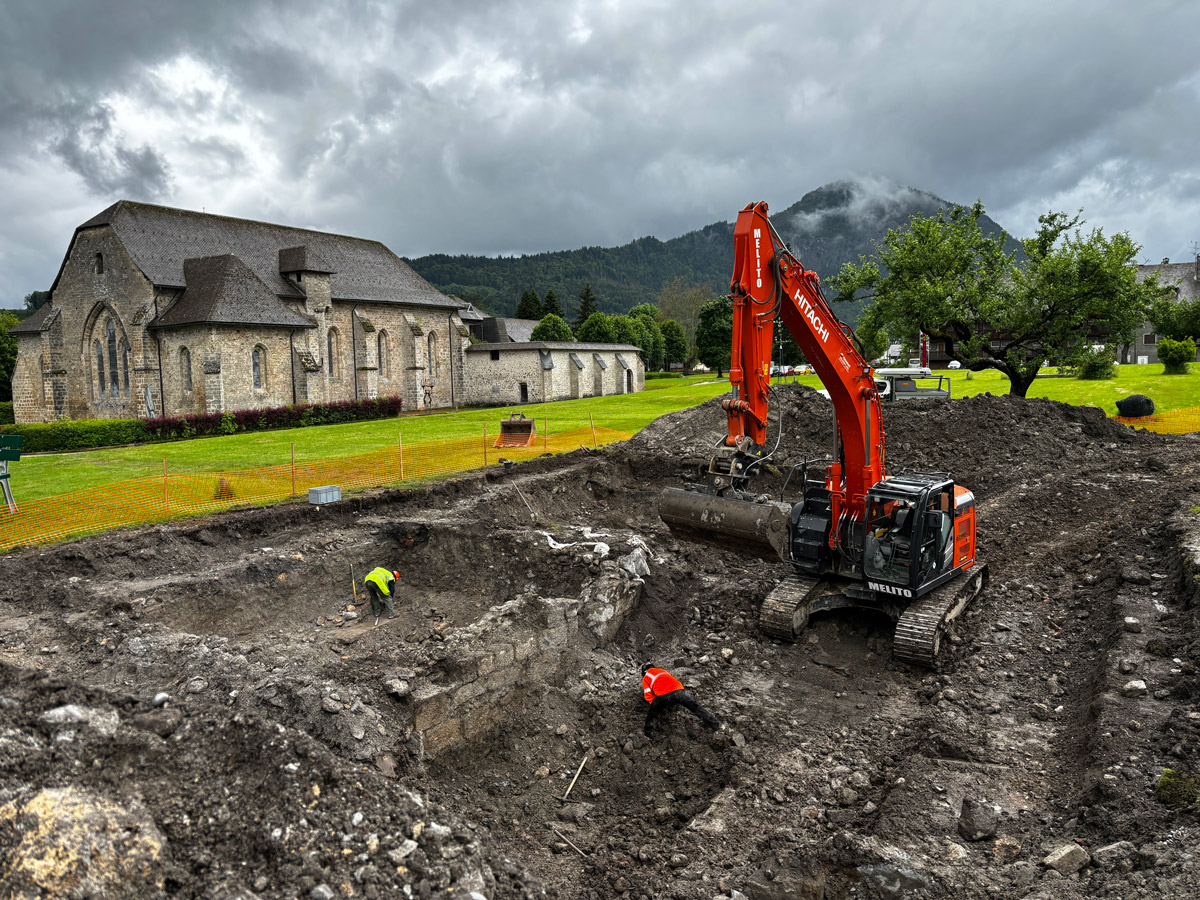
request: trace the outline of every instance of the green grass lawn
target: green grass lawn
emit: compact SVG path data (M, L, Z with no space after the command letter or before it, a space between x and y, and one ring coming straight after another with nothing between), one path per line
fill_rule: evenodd
M498 433L500 419L515 410L537 418L540 434L543 419L549 418L552 433L588 426L590 412L596 425L633 434L661 415L698 404L727 391L727 379L711 375L677 379L649 379L643 393L564 401L522 407L474 409L448 413L408 415L386 420L208 438L72 453L29 456L12 465L13 485L18 502L146 475L161 475L165 458L169 471L220 471L289 463L293 441L297 462L343 456L395 445L399 432L406 444L481 434L486 424L489 434ZM1115 400L1137 392L1152 397L1160 411L1200 405L1200 371L1184 376L1163 376L1161 365L1119 366L1114 380L1082 381L1072 378L1039 378L1030 389L1029 396L1099 407L1109 414L1115 414ZM996 372L969 373L963 370L940 373L951 376L954 398L986 392L1008 394L1008 380ZM796 382L820 388L816 376L801 376Z

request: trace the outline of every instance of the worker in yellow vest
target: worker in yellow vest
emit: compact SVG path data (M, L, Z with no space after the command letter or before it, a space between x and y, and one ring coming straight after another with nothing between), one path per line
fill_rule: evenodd
M399 575L398 571L392 571L382 567L377 567L366 575L364 579L365 588L370 598L371 612L377 619L385 608L389 619L395 618L394 597L394 591Z

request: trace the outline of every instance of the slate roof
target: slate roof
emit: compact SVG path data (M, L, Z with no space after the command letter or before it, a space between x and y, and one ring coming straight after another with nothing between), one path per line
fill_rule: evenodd
M50 303L45 303L29 317L23 320L9 329L9 334L32 333L36 333L40 331L47 318L49 317L53 309Z
M180 296L151 323L151 327L166 327L201 323L224 324L247 324L296 328L314 326L313 322L288 307L238 258L230 254L184 260L183 271L187 286Z
M484 340L493 343L516 342L529 342L534 329L539 324L538 320L533 320L499 317L489 317L482 320L481 330Z
M121 200L81 225L79 230L109 224L137 266L156 287L185 288L183 260L231 254L239 258L269 290L281 297L304 298L302 289L280 275L280 251L304 247L305 256L318 268L310 271L331 271L331 293L334 300L385 302L458 309L463 304L437 291L383 244L375 241L274 224ZM289 252L284 259L290 262L296 255Z
M1159 277L1159 284L1163 286L1176 286L1178 290L1176 299L1189 301L1200 297L1200 254L1195 261L1182 263L1171 263L1167 261L1157 265L1137 265L1137 278L1140 283L1151 275L1157 273Z

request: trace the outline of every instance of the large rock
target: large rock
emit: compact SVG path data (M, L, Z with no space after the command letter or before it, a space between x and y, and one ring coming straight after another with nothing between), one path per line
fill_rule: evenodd
M150 814L134 802L124 807L100 796L70 788L52 788L10 802L0 808L0 897L71 897L138 898L157 895L164 885L161 858L164 840Z
M1065 876L1073 873L1084 867L1090 860L1089 854L1080 846L1072 843L1060 847L1053 851L1042 860L1043 865L1056 871Z
M995 836L998 818L995 807L991 804L975 800L971 798L964 798L957 827L958 833L965 839L969 841L979 841Z
M1137 394L1116 401L1115 405L1121 417L1134 418L1152 415L1156 409L1154 403L1148 396Z

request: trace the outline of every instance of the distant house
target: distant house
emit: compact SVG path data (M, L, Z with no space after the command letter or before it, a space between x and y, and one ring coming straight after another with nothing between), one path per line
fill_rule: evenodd
M462 404L467 305L436 290L378 241L121 200L75 229L47 304L11 330L19 345L13 382L16 421L44 422L67 418L126 418L226 412L301 403L328 402L389 396L401 397L408 410Z
M1200 296L1200 254L1197 254L1193 262L1173 263L1167 257L1158 265L1138 265L1137 276L1140 283L1156 273L1159 277L1160 285L1174 288L1175 301L1191 302ZM1157 337L1150 323L1146 323L1135 332L1133 342L1120 347L1119 362L1137 364L1160 363L1157 353Z

